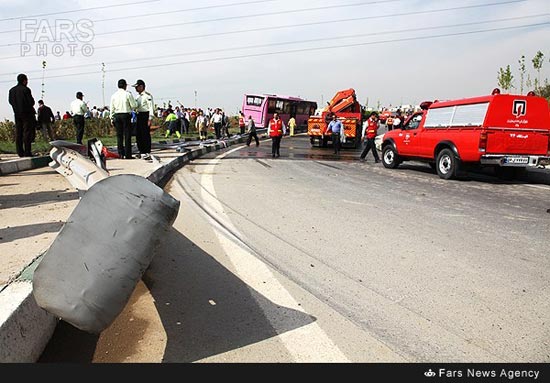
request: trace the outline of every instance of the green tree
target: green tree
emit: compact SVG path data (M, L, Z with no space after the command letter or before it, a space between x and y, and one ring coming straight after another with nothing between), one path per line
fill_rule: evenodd
M509 92L510 89L514 87L513 84L514 77L511 72L510 65L507 65L505 69L501 68L499 70L497 78L498 84L499 87L508 92Z
M537 71L537 76L534 81L535 85L535 91L536 93L540 93L540 89L542 86L540 75L541 69L543 65L544 61L544 54L540 51L538 51L532 61L534 69Z
M518 62L519 63L520 81L520 94L523 94L524 92L524 86L526 70L525 60L525 56L523 54Z

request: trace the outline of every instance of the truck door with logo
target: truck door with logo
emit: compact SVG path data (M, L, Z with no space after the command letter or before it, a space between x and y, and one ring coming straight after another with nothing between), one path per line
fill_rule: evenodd
M414 114L406 120L401 129L397 137L396 136L397 146L400 154L404 155L417 156L421 138L420 134L421 130L420 128L420 124L423 118L423 112L419 112Z

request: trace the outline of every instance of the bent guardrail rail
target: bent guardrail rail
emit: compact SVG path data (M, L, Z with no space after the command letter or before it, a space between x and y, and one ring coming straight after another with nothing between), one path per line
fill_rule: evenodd
M51 150L52 167L65 176L77 189L85 191L78 204L35 270L32 281L35 300L40 307L80 329L92 333L99 334L112 323L124 308L137 284L152 260L157 244L176 219L180 203L158 186L141 176L128 174L109 176L108 172L73 150L57 147Z

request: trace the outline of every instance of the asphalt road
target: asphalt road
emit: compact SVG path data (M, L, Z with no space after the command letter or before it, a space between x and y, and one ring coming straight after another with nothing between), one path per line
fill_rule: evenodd
M310 148L307 137L284 138L280 158L272 160L268 141L258 147L240 147L200 158L179 171L165 189L183 203L173 230L158 251L139 291L114 325L99 337L86 336L62 324L44 355L42 362L72 359L92 361L209 362L392 361L427 362L550 362L549 243L547 238L550 227L549 184L522 180L502 181L486 174L469 174L464 180L442 181L426 164L408 163L393 171L371 161L360 163L358 150L345 150L335 157L329 149ZM69 352L86 343L88 352L80 351L80 358Z

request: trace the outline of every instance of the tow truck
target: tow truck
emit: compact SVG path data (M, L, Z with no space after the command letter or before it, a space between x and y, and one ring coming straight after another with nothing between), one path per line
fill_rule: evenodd
M345 142L342 142L342 147L350 147L357 148L361 143L362 121L363 123L362 108L357 99L355 90L351 88L336 93L319 115L310 116L308 120L308 134L310 138L310 142L312 146L327 147L329 141L332 141L331 132L326 131L334 113L337 117L341 121L344 128Z

